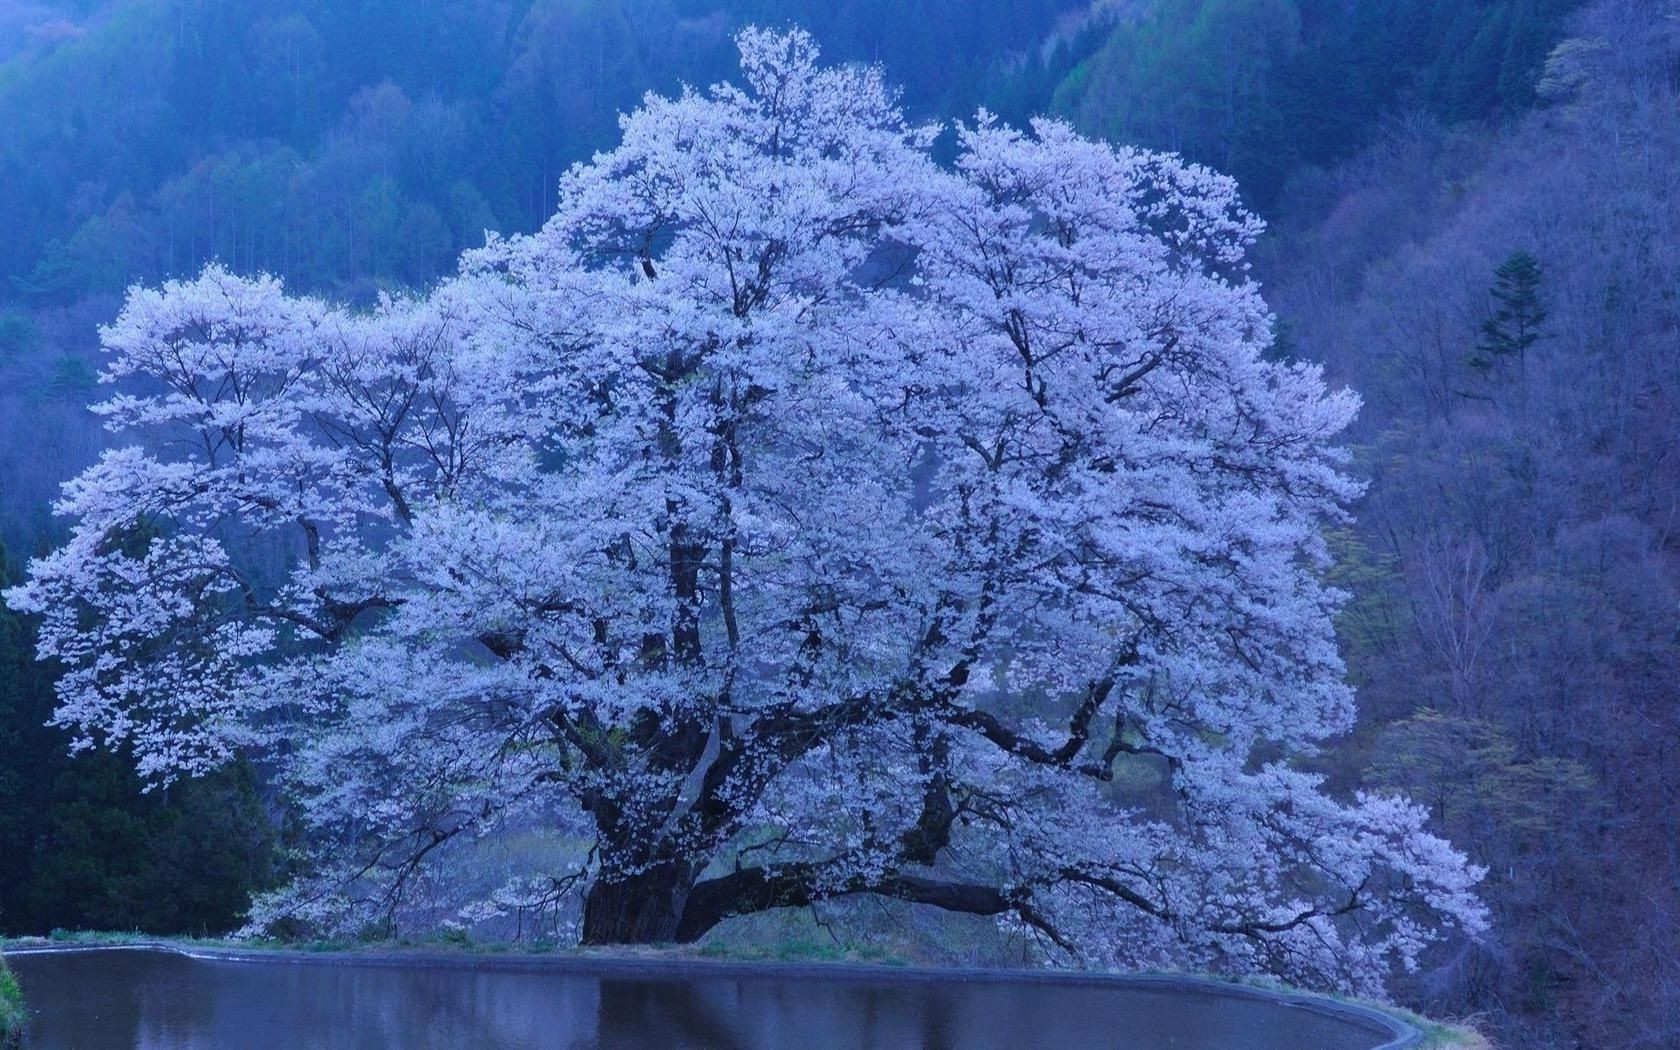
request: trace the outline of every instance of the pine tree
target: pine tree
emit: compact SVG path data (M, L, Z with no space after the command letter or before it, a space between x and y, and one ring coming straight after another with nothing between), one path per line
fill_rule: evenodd
M1499 362L1513 358L1522 360L1528 349L1545 336L1542 328L1548 316L1539 292L1543 272L1538 260L1528 251L1518 251L1509 256L1496 270L1491 295L1498 305L1492 314L1481 326L1482 337L1469 361L1478 368L1488 369Z

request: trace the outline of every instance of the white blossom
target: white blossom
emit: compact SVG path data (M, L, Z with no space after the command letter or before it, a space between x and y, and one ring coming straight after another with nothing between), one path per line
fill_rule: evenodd
M931 159L937 130L907 124L876 69L821 67L809 36L748 30L740 38L746 84L654 98L622 120L622 144L565 175L557 214L535 235L491 240L432 293L359 314L211 267L195 280L137 289L104 332L107 425L122 443L64 490L73 532L6 600L42 618L41 653L64 663L57 720L90 742L130 746L148 775L193 774L246 750L269 761L308 825L314 862L296 886L260 903L253 919L348 927L391 914L451 841L500 828L549 827L593 841L578 870L517 873L459 917L546 904L574 886L585 893L585 939L692 939L731 914L861 892L992 915L1041 935L1050 951L1110 964L1211 966L1371 990L1446 927L1481 928L1475 871L1406 802L1333 798L1294 763L1352 725L1352 698L1335 645L1322 530L1358 491L1334 442L1358 406L1308 366L1267 360L1271 318L1243 258L1259 229L1230 180L1172 157L1095 143L1050 120L1017 131L984 114L960 129L954 168ZM1116 786L1122 768L1155 786Z

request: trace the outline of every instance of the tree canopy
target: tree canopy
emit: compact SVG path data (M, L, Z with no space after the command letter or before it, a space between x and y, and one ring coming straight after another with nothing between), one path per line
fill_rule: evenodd
M519 872L467 908L539 907L582 896L580 937L589 942L692 940L732 915L863 893L996 918L1041 936L1048 951L1119 963L1215 967L1369 990L1446 926L1481 929L1475 868L1425 828L1424 809L1388 795L1337 799L1297 761L1352 725L1321 531L1358 491L1334 443L1357 407L1310 366L1267 360L1271 319L1243 259L1259 228L1228 179L1171 157L1088 141L1054 120L1018 132L985 115L958 130L955 166L933 161L937 129L907 123L876 69L820 66L808 35L748 30L739 36L744 84L649 99L623 121L621 145L564 176L559 210L536 235L491 240L433 292L358 313L213 266L195 279L136 289L104 331L107 427L127 440L65 489L74 531L7 600L42 618L41 652L64 663L57 720L92 741L132 750L147 776L198 773L250 753L271 762L309 827L314 863L293 887L260 902L253 920L339 929L403 918L456 848L501 831L535 827L588 844L562 865ZM1159 771L1161 791L1130 795L1113 782L1128 762Z

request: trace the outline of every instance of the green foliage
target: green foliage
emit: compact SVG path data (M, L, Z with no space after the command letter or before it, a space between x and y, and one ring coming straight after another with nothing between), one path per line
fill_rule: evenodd
M1452 832L1454 839L1483 855L1509 856L1554 848L1566 830L1594 810L1595 777L1582 765L1566 758L1523 756L1505 732L1491 722L1426 709L1385 729L1379 738L1378 758L1367 772L1368 782L1430 806L1442 827Z
M251 890L272 881L274 835L248 767L144 797L125 757L92 751L66 763L53 782L49 813L37 828L35 861L20 901L25 916L72 927L133 929L149 933L224 932L239 924Z
M1422 1041L1418 1044L1419 1050L1493 1050L1492 1045L1470 1021L1450 1024L1441 1023L1407 1010L1397 1008L1387 1004L1365 1004L1389 1013L1418 1029L1422 1036Z
M1339 527L1326 530L1326 540L1333 559L1326 580L1349 596L1336 617L1338 641L1349 666L1350 679L1359 686L1363 669L1373 664L1372 654L1387 644L1406 615L1401 597L1396 593L1399 580L1398 568L1394 556L1377 552L1352 528Z
M0 933L38 933L56 927L128 929L152 933L223 932L237 926L251 892L277 880L277 832L254 770L242 764L217 775L145 794L126 757L95 750L71 758L66 734L45 724L53 707L52 670L34 662L31 625L0 607L0 751L7 759L0 767Z
M448 272L462 249L480 246L484 230L531 230L551 214L559 174L615 137L617 115L635 106L643 91L715 82L735 67L730 32L745 22L804 24L834 57L886 64L917 115L968 114L1080 0L834 0L550 0L417 4L398 1L109 0L72 35L13 55L0 65L0 176L9 204L0 215L0 284L40 304L60 304L195 270L214 258L237 270L279 272L298 288L368 299L381 287L427 285ZM1040 109L1052 74L1042 71L1017 81L1021 108Z
M796 936L790 938L761 942L741 942L712 939L706 941L696 951L701 958L735 961L762 962L801 962L867 963L891 966L905 966L908 962L878 945L868 943L853 945L829 939Z
M0 363L28 353L33 349L37 336L34 320L29 313L16 307L0 308Z
M1528 251L1516 251L1498 266L1490 295L1496 304L1493 314L1481 325L1481 338L1469 362L1480 369L1489 369L1501 362L1515 359L1520 362L1532 346L1546 336L1543 328L1548 315L1540 293L1543 272L1537 259Z
M1294 0L1160 0L1149 18L1117 30L1077 77L1065 83L1055 96L1054 107L1109 138L1175 150L1226 171L1240 174L1245 187L1278 186L1296 159L1283 131L1290 118L1276 84L1302 44L1302 21Z
M14 1046L19 1038L26 1017L24 1001L18 983L8 967L3 956L0 956L0 1047Z
M1327 165L1352 155L1390 112L1423 111L1449 122L1508 117L1528 109L1543 62L1575 0L1153 0L1140 18L1120 20L1103 46L1066 76L1054 93L1053 108L1073 118L1086 132L1176 151L1237 176L1251 200L1265 206L1275 202L1288 181L1303 165Z
M71 354L62 354L55 359L46 386L46 393L50 396L71 400L81 404L87 404L97 387L97 376L93 368L82 358Z

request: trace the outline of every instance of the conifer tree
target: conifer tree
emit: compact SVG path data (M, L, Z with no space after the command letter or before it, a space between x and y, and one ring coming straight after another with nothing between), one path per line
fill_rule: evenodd
M1490 294L1498 305L1481 327L1482 337L1470 359L1472 364L1481 369L1493 368L1498 362L1514 359L1522 360L1528 349L1545 336L1543 328L1547 315L1540 293L1543 271L1537 259L1528 251L1516 251L1495 270L1495 280Z

